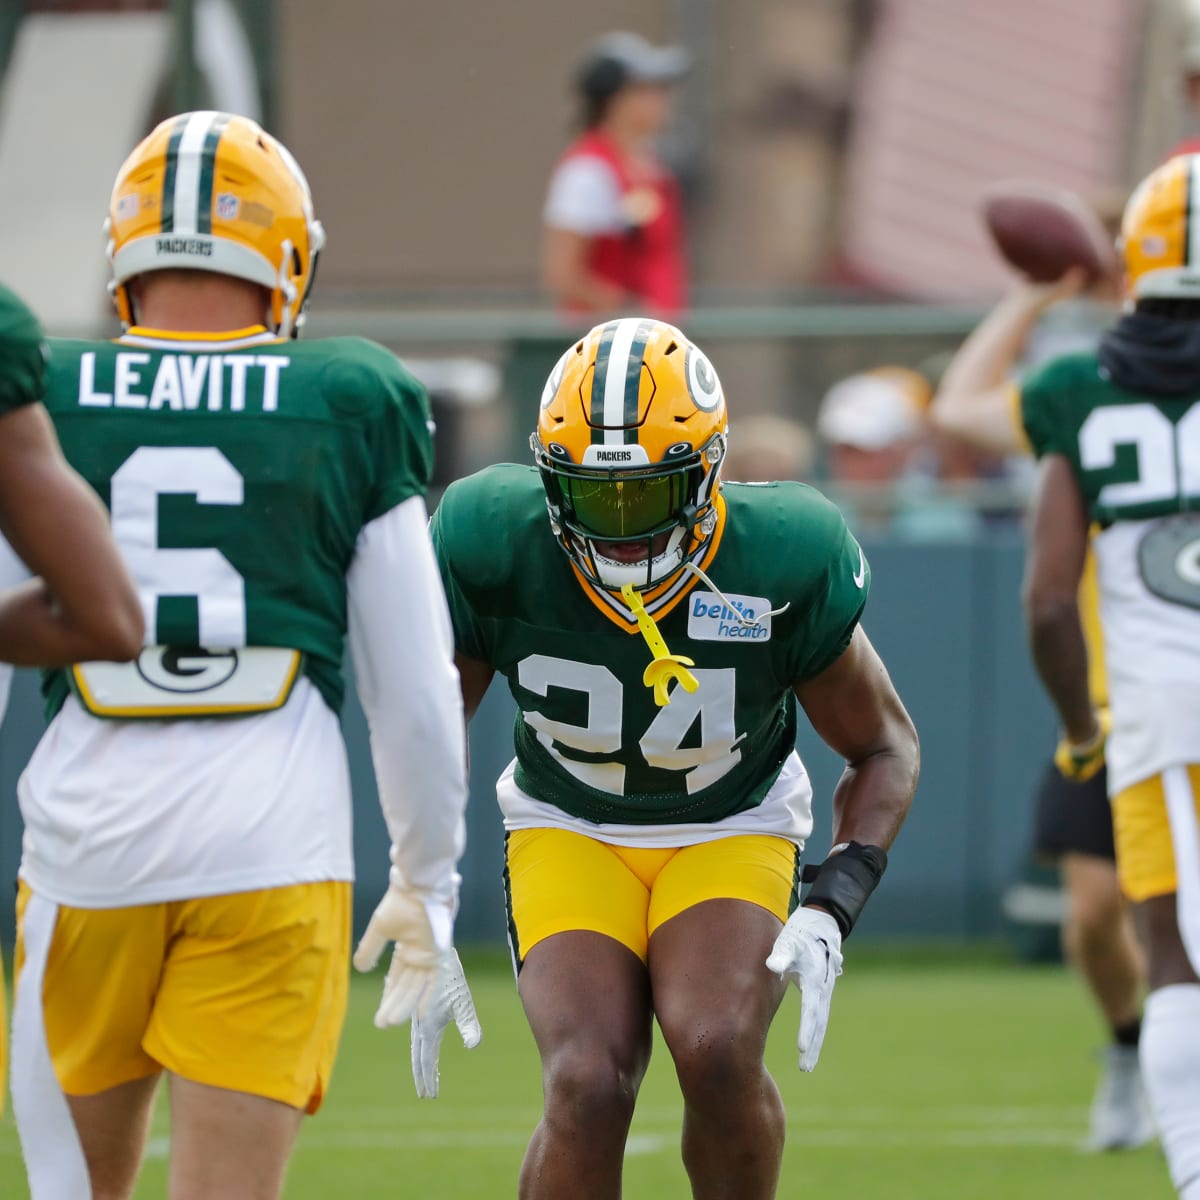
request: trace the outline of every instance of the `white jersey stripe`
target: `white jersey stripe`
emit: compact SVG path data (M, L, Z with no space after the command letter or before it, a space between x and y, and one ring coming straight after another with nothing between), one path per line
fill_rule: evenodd
M196 234L197 229L199 202L199 186L203 145L209 130L218 115L215 111L204 111L191 114L184 128L178 148L174 196L174 233L182 235Z
M605 375L603 403L604 445L624 445L625 400L626 382L632 346L643 318L632 317L620 319L613 338Z
M12 1091L16 1121L32 1195L42 1200L74 1200L91 1195L91 1186L82 1147L64 1094L56 1076L46 1038L43 1007L45 972L56 925L58 905L35 893L29 897L20 925L25 958L18 980L13 1018Z
M1197 822L1196 805L1188 768L1179 765L1166 768L1162 774L1164 793L1177 874L1177 921L1182 942L1193 970L1200 971L1200 829Z

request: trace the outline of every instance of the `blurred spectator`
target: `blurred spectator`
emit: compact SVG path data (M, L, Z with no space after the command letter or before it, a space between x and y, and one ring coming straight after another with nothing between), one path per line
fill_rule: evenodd
M827 462L832 492L852 528L859 533L889 532L913 541L937 541L970 538L981 529L981 518L962 490L945 485L978 479L979 463L969 454L945 455L947 449L928 427L925 414L932 392L928 381L920 372L901 367L884 367L871 372L851 376L834 385L822 401L816 430L828 446Z
M738 419L730 432L729 447L722 469L723 476L730 480L748 482L803 480L810 476L815 460L815 447L812 434L806 426L793 419L773 414L757 414Z
M551 177L544 212L543 279L560 306L571 312L594 314L637 309L669 317L683 309L688 299L682 204L677 181L658 156L654 143L669 119L670 86L686 73L689 59L681 47L655 47L639 35L624 32L606 35L591 46L577 70L576 85L583 107L583 132L567 149Z
M851 485L876 485L892 483L901 477L915 450L921 430L921 412L912 395L895 379L879 373L864 373L850 376L834 385L822 400L816 430L828 446L828 468L833 482Z
M1200 122L1200 0L1183 0L1183 25L1181 53L1184 92L1188 111L1188 126L1195 128ZM1193 135L1172 148L1171 155L1200 152L1200 136Z

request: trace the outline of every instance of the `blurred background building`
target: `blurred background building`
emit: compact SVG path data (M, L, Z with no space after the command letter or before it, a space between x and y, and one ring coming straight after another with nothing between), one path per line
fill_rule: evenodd
M1008 464L967 459L931 435L924 425L921 391L936 382L938 355L952 349L1006 284L977 212L988 184L1028 178L1071 188L1111 215L1127 188L1181 139L1200 134L1184 80L1200 63L1181 0L0 0L0 276L33 304L54 334L97 334L113 328L100 228L116 166L143 132L169 111L211 106L254 115L286 142L303 163L327 232L309 334L359 333L387 343L413 364L436 396L442 481L498 458L520 459L545 374L574 329L555 311L538 280L546 182L577 121L573 84L580 56L598 35L623 28L686 50L692 69L674 90L674 117L659 149L683 187L692 306L680 323L706 347L720 370L733 413L733 437L744 419L748 440L782 443L771 469L830 482L862 527L877 581L867 621L923 731L927 770L890 876L888 901L867 920L878 932L989 934L1001 926L998 896L1022 869L1030 792L1055 731L1021 644L1019 514L1027 475ZM490 783L504 758L509 709L492 697L475 734L476 833L465 872L464 936L501 932ZM822 398L841 394L844 428L854 425L865 372L875 392L908 388L912 419L893 442L903 453L878 480L845 479L837 447L863 441L857 431L823 443L818 434ZM0 795L8 796L36 728L28 680L0 741ZM377 838L360 717L347 720L363 797L360 844ZM14 803L0 807L0 873L11 874L19 833ZM810 744L817 795L827 798L838 764ZM1081 306L1066 325L1094 327L1106 312ZM858 400L830 390L857 377Z

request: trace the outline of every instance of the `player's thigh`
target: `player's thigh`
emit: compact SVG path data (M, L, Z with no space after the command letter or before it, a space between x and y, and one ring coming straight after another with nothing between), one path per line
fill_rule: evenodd
M174 1076L214 1089L262 1097L291 1108L316 1112L327 1088L344 1019L347 1000L352 886L348 882L328 881L216 896L179 903L175 916L176 935L171 944L145 1043L148 1052Z
M280 1195L287 1162L304 1114L301 1109L259 1096L196 1083L172 1075L168 1081L172 1122L168 1193L170 1200L273 1200Z
M1189 939L1200 951L1200 855L1195 831L1200 820L1200 765L1171 767L1118 793L1113 800L1119 875L1123 893L1133 902L1135 926L1147 952L1150 988L1196 980L1196 953L1188 954ZM1178 893L1182 890L1191 903L1180 905Z
M585 1087L590 1079L598 1089L617 1076L638 1083L649 1057L651 1026L649 984L645 966L648 888L627 864L621 850L567 830L516 830L506 838L506 898L519 993L550 1084L569 1076Z
M554 828L512 830L505 838L505 887L510 943L518 973L534 948L547 939L562 933L587 931L614 940L644 962L648 941L649 882L658 866L670 858L671 851L642 851L610 845L574 831Z
M733 837L682 848L655 881L651 903L650 970L656 1016L677 1061L681 1050L690 1045L723 1043L761 1054L769 1026L784 994L785 985L764 964L783 923L796 903L799 880L797 847L784 839L772 837Z
M53 904L20 883L17 902L18 936L15 965L16 999L13 1022L17 1038L44 1045L60 1088L70 1095L94 1095L124 1083L156 1074L160 1066L141 1045L156 1001L168 934L165 904L103 909L81 909Z
M13 1098L26 1166L33 1194L66 1194L90 1186L98 1196L123 1196L132 1188L142 1153L150 1103L160 1066L143 1048L143 1039L153 1009L166 941L166 905L88 910L56 905L21 885L18 895L18 934L14 1015Z

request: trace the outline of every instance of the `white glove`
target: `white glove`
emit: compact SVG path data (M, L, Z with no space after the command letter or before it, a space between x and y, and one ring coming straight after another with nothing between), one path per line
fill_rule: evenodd
M411 1027L411 1060L413 1077L418 1098L437 1098L439 1082L438 1059L444 1032L453 1020L467 1049L472 1049L480 1043L482 1032L462 965L456 950L452 949L440 957L438 981L425 1013L414 1015Z
M374 912L353 956L353 964L357 970L367 972L373 970L388 942L395 943L391 964L385 978L382 998L374 1020L376 1027L383 1028L402 1024L415 1015L424 1015L432 1002L438 980L440 957L431 923L424 904L418 893L393 881Z
M796 909L781 931L766 962L767 968L782 978L793 977L801 993L801 1017L798 1041L800 1070L810 1072L817 1064L827 1026L834 983L842 972L841 931L832 916L818 909L800 906Z

